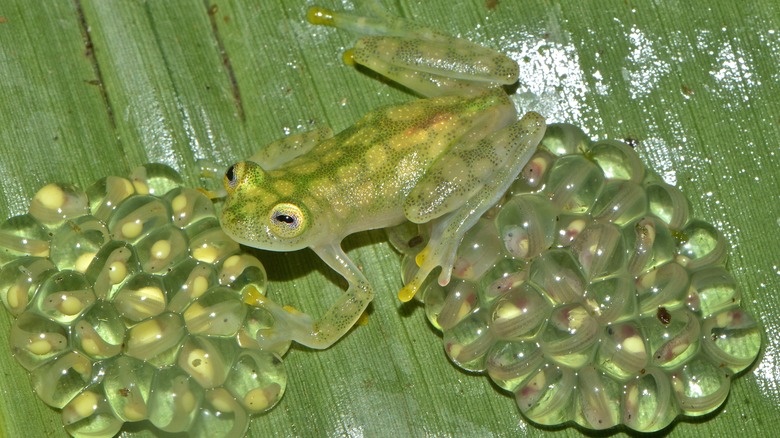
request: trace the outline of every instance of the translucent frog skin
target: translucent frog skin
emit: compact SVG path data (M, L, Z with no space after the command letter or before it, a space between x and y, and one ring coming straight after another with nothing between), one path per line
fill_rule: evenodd
M333 137L329 129L292 136L266 146L252 157L229 168L224 179L227 197L220 221L225 232L241 244L272 251L293 251L308 247L349 282L348 289L319 320L259 297L258 304L272 312L277 322L274 329L261 333L258 340L268 348L291 340L313 348L327 348L345 334L359 318L375 294L368 280L341 248L340 243L347 235L366 230L388 227L407 221L432 224L430 242L417 257L419 271L399 293L400 300L409 301L429 274L440 266L439 284L448 284L458 244L465 233L503 194L534 152L545 131L545 120L537 113L527 113L519 120L513 104L501 87L516 82L519 68L510 58L475 44L441 34L394 17L369 18L337 13L316 7L309 10L307 18L313 24L332 26L365 34L345 56L345 61L366 66L426 98L373 111L351 127Z

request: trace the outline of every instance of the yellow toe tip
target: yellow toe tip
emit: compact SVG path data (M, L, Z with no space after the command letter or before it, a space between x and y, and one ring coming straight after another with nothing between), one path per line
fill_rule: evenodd
M295 315L301 314L301 312L297 309L291 306L287 305L286 305L282 307L283 309L284 310L289 313Z
M260 290L253 286L250 286L244 291L243 295L243 299L244 303L253 306L258 307L262 306L265 302L266 298Z
M199 187L196 190L207 197L210 201L211 200L219 199L220 197L216 192Z
M418 289L415 285L409 284L401 289L398 294L398 299L402 302L407 302L411 301L414 297Z
M342 62L347 65L352 66L356 64L354 57L354 50L352 49L348 49L343 53L342 58Z
M334 21L333 16L334 12L328 9L321 7L315 6L308 9L306 18L308 22L315 25L319 25L334 26Z

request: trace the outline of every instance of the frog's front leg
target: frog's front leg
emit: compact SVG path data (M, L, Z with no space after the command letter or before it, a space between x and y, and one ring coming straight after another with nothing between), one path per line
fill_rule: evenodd
M322 317L316 321L309 315L285 308L266 300L260 305L272 313L275 319L275 326L258 334L258 341L263 348L274 350L278 346L291 340L311 348L320 349L328 348L345 334L357 321L373 298L374 293L367 279L343 251L338 243L312 248L329 266L341 274L348 282L348 288Z
M263 169L268 170L276 169L295 158L306 153L318 144L327 139L333 137L333 131L328 127L320 127L311 131L293 134L277 140L264 146L247 160L259 164Z
M405 215L411 221L417 223L433 222L433 230L429 242L416 258L419 269L413 278L398 294L401 301L411 300L429 274L437 267L442 268L438 281L441 286L448 285L458 246L464 235L492 205L498 202L535 151L546 129L544 118L537 113L529 112L518 121L473 144L467 142L456 144L448 154L440 158L410 193L404 206Z

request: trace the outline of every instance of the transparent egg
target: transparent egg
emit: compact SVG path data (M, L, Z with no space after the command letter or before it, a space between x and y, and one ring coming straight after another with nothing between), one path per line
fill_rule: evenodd
M191 335L184 343L178 359L178 366L198 382L201 387L209 389L223 384L232 365L232 359L237 356L238 346L231 340L204 337Z
M667 427L679 413L671 382L666 373L658 369L652 368L643 369L626 383L621 402L623 407L623 422L632 429L648 432L655 432Z
M572 396L576 386L576 373L568 368L549 364L546 364L529 377L514 391L515 399L520 410L529 420L542 425L557 425L569 421L573 416L573 409Z
M89 206L86 194L72 184L61 184L53 183L43 187L34 195L29 208L29 214L41 223L49 227L58 227L64 220L75 218L89 213Z
M112 301L120 315L134 322L138 322L159 315L166 310L167 302L166 291L163 281L160 277L145 273L141 273L126 282L121 289L117 292Z
M143 270L135 250L131 245L121 241L111 241L97 252L86 272L86 277L93 285L94 291L98 299L111 299L125 283Z
M586 309L577 304L571 304L558 307L553 310L550 316L549 322L540 336L540 345L547 358L568 368L577 369L582 367L592 360L601 332L598 322L589 313Z
M194 259L209 263L218 264L227 257L232 256L240 251L238 243L229 238L219 227L216 222L212 227L193 236L190 242L190 251Z
M544 192L551 200L556 211L571 214L581 214L587 212L592 208L604 186L604 176L599 167L582 155L570 155L557 159L550 172Z
M170 203L172 212L172 221L175 226L182 228L197 227L200 222L207 219L216 219L216 214L213 203L211 200L199 191L191 188L181 187L177 187L165 194L164 199Z
M612 222L619 226L623 226L645 215L647 211L647 200L645 192L639 184L629 181L616 180L608 182L604 187L603 190L593 208L593 218L597 220Z
M12 217L0 225L0 266L17 258L28 255L38 257L48 257L50 253L49 235L45 227L29 214Z
M580 301L583 295L587 284L581 267L570 251L559 249L554 249L544 253L532 262L529 269L529 281L533 283L540 289L546 292L547 297L555 304L571 303Z
M207 291L196 299L183 313L187 330L193 334L200 334L223 337L234 336L242 326L247 312L247 306L245 306L239 293L226 287L216 287Z
M636 289L633 278L624 273L604 278L590 282L586 289L584 297L584 304L591 315L603 325L635 318L638 313L638 304L636 294Z
M495 341L488 327L486 312L477 310L446 332L443 339L446 353L455 364L468 371L485 371L485 354Z
M716 363L725 365L734 373L740 372L747 368L755 359L760 351L762 334L757 322L746 312L739 308L726 310L705 319L702 328L702 345L704 350Z
M457 324L478 307L478 288L474 283L456 280L451 282L446 288L447 297L437 313L438 316L435 325L442 327L442 330L447 330Z
M161 273L172 269L172 267L186 259L189 254L188 240L184 232L171 224L159 227L150 232L142 239L136 243L135 248L140 262L144 271L151 273Z
M182 341L187 335L183 320L180 315L171 313L164 313L156 317L148 319L133 326L129 330L125 346L127 355L143 360L159 368L170 366L176 362Z
M165 286L169 293L169 299L166 310L177 313L181 313L193 302L214 286L219 285L217 270L213 265L192 259L189 259L177 265L164 279Z
M483 218L478 221L465 235L460 245L452 270L452 277L467 280L479 278L499 260L502 256L502 246L497 233L495 226L492 221Z
M200 385L183 370L179 367L167 367L157 370L152 381L148 404L149 420L159 429L166 432L185 432L191 429L203 401L206 390Z
M114 176L108 176L97 181L87 189L86 193L89 200L90 210L91 214L99 220L105 222L114 212L119 204L124 200L135 193L135 189L131 181L125 178Z
M51 275L56 272L56 266L48 259L44 258L24 256L14 260L5 265L0 271L0 297L8 310L16 317L27 309L40 285Z
M285 390L286 384L286 379L281 359L276 354L254 350L245 350L240 353L230 370L224 386L241 404L247 411L255 414L265 412L273 408L280 400ZM265 370L261 373L257 370Z
M492 381L505 390L512 392L529 377L537 372L545 363L544 355L536 342L514 341L498 341L488 351L486 357L486 370Z
M16 319L12 325L10 337L10 346L16 360L27 370L31 370L51 360L69 348L67 328L43 316L30 312L25 312Z
M493 267L484 273L477 285L484 291L484 300L486 304L491 302L527 280L528 276L527 262L524 260L519 260L512 258L504 258L495 263ZM427 305L427 299L425 301Z
M693 220L680 233L680 243L678 247L678 261L690 270L709 265L725 265L727 257L726 246L726 242L721 232L712 225L700 220Z
M587 156L598 164L607 180L626 180L638 183L643 180L645 173L644 166L638 156L631 147L622 142L613 140L598 141L590 146Z
M232 288L238 290L243 290L248 287L251 287L259 293L264 294L267 288L267 275L264 267L260 261L254 256L245 253L228 256L223 262L220 267L219 276L219 283L223 285L228 285Z
M75 271L60 271L46 279L40 286L31 305L30 311L37 313L59 323L67 324L73 321L88 310L96 302L96 297L90 284L84 275Z
M143 195L147 194L156 195L161 197L172 190L179 188L182 184L182 178L175 170L165 164L157 163L148 163L135 168L132 172L130 178L137 192Z
M641 327L647 337L648 346L651 356L651 365L665 369L670 370L685 362L691 357L697 353L700 346L700 324L698 318L692 313L684 309L669 311L662 307L658 311L656 316L647 317L640 320Z
M544 189L546 180L553 162L555 161L555 156L545 149L540 148L536 152L524 167L508 190L507 194L512 195L538 192L540 190Z
M551 306L540 291L529 282L524 282L506 293L492 303L490 329L496 338L508 340L530 339L536 336L546 322L551 310Z
M627 380L634 376L640 375L647 367L649 362L649 356L648 347L645 341L646 337L641 328L636 322L631 321L607 326L604 331L596 360L597 368L619 381Z
M96 383L79 394L62 409L62 420L66 431L74 437L110 437L116 435L122 427L123 422L116 417L104 393L102 385Z
M691 218L691 209L690 202L679 189L664 182L654 181L647 184L646 189L650 212L665 222L671 230L679 231L687 225Z
M731 275L722 266L711 266L697 270L692 273L688 301L689 307L695 312L699 313L705 318L726 309L732 308L740 304L740 294L735 281Z
M91 308L78 320L71 324L71 344L94 360L106 359L121 354L127 330L117 309L108 303L100 301Z
M620 424L621 414L620 405L613 401L619 399L622 392L622 385L610 378L605 376L592 366L587 366L577 371L577 393L575 422L589 429L600 430L610 428Z
M671 232L660 220L652 216L645 216L631 224L627 224L623 229L624 237L629 254L627 269L629 273L635 276L648 272L674 259L676 255L676 245Z
M725 400L729 392L731 380L731 372L713 363L705 357L697 356L678 370L673 372L670 376L679 407L685 415L698 416L707 414L719 407Z
M190 436L197 438L213 438L215 434L229 438L243 438L249 425L249 418L246 411L238 401L225 388L214 388L206 391L203 404L194 423L189 432Z
M171 208L160 199L149 195L143 196L133 196L123 201L109 219L108 226L114 240L122 240L134 244L149 233L170 222Z
M557 156L562 156L574 154L581 154L590 148L591 141L583 131L578 127L574 125L566 123L548 124L544 137L541 142L539 147L543 148Z
M148 405L153 387L152 382L157 369L144 361L124 355L118 357L107 364L103 385L107 396L107 400L119 419L126 422L134 422L148 419L151 413Z
M84 273L102 246L110 240L108 230L102 222L91 216L81 216L70 220L62 224L52 237L50 247L50 260L61 270L69 269Z
M506 251L513 257L520 258L531 258L537 256L552 245L554 239L556 214L548 200L540 196L534 195L515 196L503 206L496 218L496 224Z
M669 310L674 310L683 306L687 299L689 284L689 274L682 266L673 262L664 265L658 269L649 272L637 278L637 294L639 299L641 315L655 315L660 307Z
M41 400L51 407L61 409L69 403L91 383L93 376L99 375L98 370L93 369L93 363L82 354L76 351L65 351L52 360L32 370L31 377L33 388Z
M612 223L594 223L583 230L572 243L571 250L577 258L585 276L589 280L601 278L618 273L624 266L627 258L623 237L619 228Z

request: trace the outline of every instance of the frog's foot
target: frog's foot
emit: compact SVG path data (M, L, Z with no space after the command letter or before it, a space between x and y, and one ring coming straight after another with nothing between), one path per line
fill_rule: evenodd
M195 163L199 166L199 175L204 186L196 189L212 200L216 200L223 199L228 195L222 184L222 179L224 168L209 160L199 160Z
M244 293L244 302L250 305L264 309L270 313L274 320L274 325L270 328L258 330L256 339L261 348L268 351L278 352L287 350L291 341L299 342L314 330L313 318L289 306L280 306L255 289L250 289Z
M329 127L321 126L314 130L293 134L277 140L264 146L253 155L246 160L259 164L265 171L276 169L288 162L306 153L321 142L333 137L333 132Z
M364 35L344 57L346 63L362 65L402 85L423 96L430 97L455 94L476 96L498 85L510 85L517 81L519 74L518 64L505 55L465 40L446 35L412 22L385 14L375 17L356 16L343 12L336 12L320 7L311 7L306 16L311 24L330 26Z
M438 277L438 283L441 287L449 284L457 252L457 245L460 241L450 240L445 243L437 245L433 244L429 244L415 257L415 261L419 268L412 279L399 291L398 297L400 301L407 302L413 299L422 286L424 282L434 269L440 267L441 271Z
M289 306L282 307L266 297L256 290L245 292L244 301L248 304L267 310L274 319L274 327L258 331L257 340L261 348L273 351L285 350L285 344L292 341L314 349L324 349L329 347L346 334L363 316L365 310L373 297L373 290L368 282L343 253L338 246L331 247L332 252L322 252L324 260L334 266L343 267L349 282L348 288L322 317L316 319ZM347 267L355 268L352 272Z

